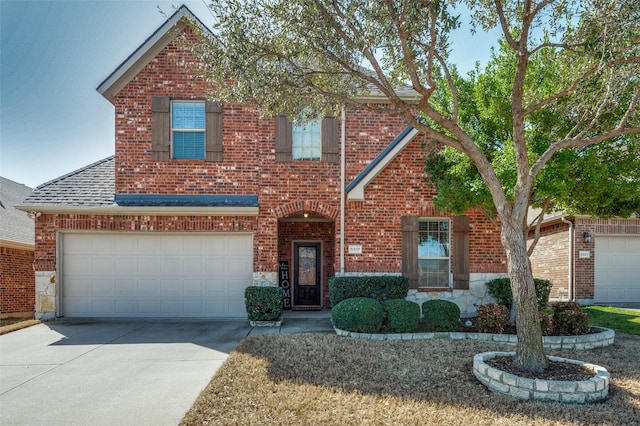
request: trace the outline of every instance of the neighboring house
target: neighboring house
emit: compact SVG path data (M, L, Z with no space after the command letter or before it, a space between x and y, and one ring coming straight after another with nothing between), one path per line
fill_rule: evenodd
M22 184L0 177L0 318L13 317L32 317L34 313L35 290L34 285L34 221L24 212L13 208L31 194L32 189Z
M549 279L553 282L550 300L575 300L582 304L615 304L640 303L640 219L630 218L595 219L584 216L565 216L553 213L541 225L541 236L530 258L534 276Z
M434 191L425 180L424 163L426 139L399 118L355 109L346 110L344 123L329 116L305 126L294 126L284 117L261 119L255 106L211 102L204 99L209 87L191 71L198 62L178 36L195 37L185 19L201 22L183 5L97 88L115 108L115 155L38 187L20 208L36 214L36 281L41 308L38 317L245 317L244 290L248 285L278 285L281 280L288 281L293 309L329 309L328 278L337 275L404 274L411 280L410 299L420 302L434 297L454 300L465 314L475 313L476 305L492 302L484 284L489 279L506 274L506 261L498 230L480 211L472 210L461 216L440 213L433 208ZM385 103L384 98L369 93L366 102Z

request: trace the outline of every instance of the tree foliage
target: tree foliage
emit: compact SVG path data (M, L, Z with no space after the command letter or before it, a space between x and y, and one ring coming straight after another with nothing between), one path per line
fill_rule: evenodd
M427 164L440 190L439 204L460 211L472 203L494 211L499 221L518 320L518 342L514 365L537 372L546 366L526 239L528 206L533 202L597 214L626 214L637 210L637 159L640 124L640 11L636 0L294 0L212 0L211 8L217 19L213 37L204 37L194 50L205 63L203 74L212 84L211 98L258 105L265 116L285 114L296 120L309 120L326 113L337 113L342 107L363 108L400 116L442 148ZM468 7L477 31L498 27L503 35L487 67L461 77L449 59L449 36L459 25L456 7ZM371 103L372 96L387 101Z

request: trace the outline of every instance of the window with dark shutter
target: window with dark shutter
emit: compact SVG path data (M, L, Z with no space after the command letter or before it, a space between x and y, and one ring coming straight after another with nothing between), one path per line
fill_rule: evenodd
M294 126L292 122L285 117L276 117L275 126L275 153L277 162L284 162L298 160L319 160L330 163L339 163L339 155L338 120L333 117L326 117L321 120L317 120Z
M453 287L456 289L469 289L470 274L469 269L469 220L468 216L455 216L452 223L453 251Z
M154 97L152 100L152 142L151 153L153 161L168 161L170 157L171 125L170 120L170 98L166 96L161 97Z

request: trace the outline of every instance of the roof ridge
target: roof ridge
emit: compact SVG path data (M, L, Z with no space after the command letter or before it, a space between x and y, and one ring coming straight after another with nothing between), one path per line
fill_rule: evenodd
M63 180L92 168L109 161L113 160L115 158L115 154L105 158L78 169L61 176L57 177L36 187L35 190L38 190Z

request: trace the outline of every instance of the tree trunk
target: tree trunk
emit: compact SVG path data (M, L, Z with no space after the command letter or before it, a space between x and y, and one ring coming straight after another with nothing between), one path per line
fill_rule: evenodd
M513 297L513 302L517 315L517 328L518 342L514 359L514 366L525 371L540 372L546 368L547 362L544 351L538 308L532 272L526 246L526 241L522 230L517 227L512 227L503 221L502 228L502 241L506 251L508 270Z

